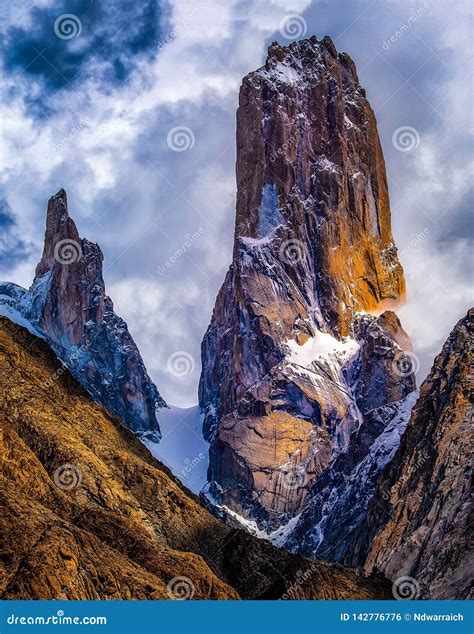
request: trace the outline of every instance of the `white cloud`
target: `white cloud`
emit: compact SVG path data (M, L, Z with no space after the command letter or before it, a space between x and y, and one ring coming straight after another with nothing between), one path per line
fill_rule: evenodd
M404 81L373 53L405 19L408 9L400 3L376 4L360 18L368 3L362 0L349 4L342 13L335 3L311 3L307 0L234 0L226 2L174 0L170 19L176 27L169 37L164 36L158 57L140 62L127 83L104 90L93 62L88 67L90 77L53 96L54 113L38 123L27 105L29 97L38 94L39 84L23 75L13 81L5 79L13 97L1 107L0 116L9 122L2 139L0 182L19 223L22 236L37 243L37 253L8 275L13 280L27 286L40 254L47 198L61 185L68 190L71 212L84 236L100 243L104 251L107 288L119 313L126 319L160 391L172 403L185 406L196 402L199 371L199 347L231 255L234 215L235 115L241 78L262 64L269 39L284 41L277 30L284 15L303 14L310 34L333 36L340 50L348 50L358 63L360 78L377 101L382 73L388 98ZM377 114L389 172L395 236L406 272L409 302L399 313L426 365L464 310L470 286L466 266L469 243L455 228L462 199L472 177L465 131L473 129L467 55L471 49L467 21L468 3L459 3L456 13L445 3L436 3L390 51L386 59L407 77L432 55L423 43L415 41L418 33L434 50L431 62L412 79L415 91L406 84ZM401 112L405 118L400 124L419 126L421 145L413 154L396 152L389 142ZM188 351L196 361L194 373L181 381L167 375L167 356L178 350ZM194 148L184 153L171 152L165 143L168 130L177 124L192 128L195 138ZM156 272L183 242L184 236L202 227L205 233L163 276ZM427 226L429 234L413 248L408 245Z

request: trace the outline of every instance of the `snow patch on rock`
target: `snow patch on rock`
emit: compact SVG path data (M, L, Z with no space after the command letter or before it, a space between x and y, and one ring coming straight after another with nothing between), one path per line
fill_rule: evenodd
M32 334L42 338L45 338L39 329L35 328L31 322L23 317L20 312L13 307L8 302L4 301L5 297L6 296L0 295L0 316L7 317L11 321L16 324L25 328Z
M261 239L271 233L276 227L284 223L284 219L278 208L278 189L276 185L267 183L262 186L262 191L259 210L259 235Z
M305 552L313 557L318 556L331 560L339 560L338 552L343 550L351 535L364 519L382 471L393 458L400 443L401 437L406 428L413 408L420 393L416 389L401 401L380 408L380 415L388 421L384 430L374 441L367 456L341 481L334 485L329 484L325 489L319 490L305 513L315 513L320 519L304 534ZM295 552L299 552L301 537L294 538L291 533L283 544ZM301 517L302 525L307 525L308 520L302 512Z
M327 333L317 331L315 335L307 340L303 345L299 345L297 341L288 339L285 343L288 347L290 351L287 361L298 366L309 366L315 361L320 361L337 359L339 361L349 360L359 350L360 346L355 340L348 337L339 340Z

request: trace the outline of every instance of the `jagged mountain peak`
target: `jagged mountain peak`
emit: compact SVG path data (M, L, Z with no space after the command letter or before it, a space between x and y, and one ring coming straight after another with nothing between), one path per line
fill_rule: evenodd
M210 443L210 490L214 499L271 531L294 521L308 502L319 479L328 477L335 464L348 471L369 453L371 443L386 430L388 443L407 421L406 398L416 388L413 373L402 376L396 369L396 358L411 346L394 312L385 310L403 299L405 291L403 273L393 240L386 172L374 114L359 83L353 62L346 53L338 54L331 40L311 38L284 47L273 42L264 66L243 78L237 115L237 202L233 261L220 292L202 347L203 369L200 384L200 403L205 414L204 431ZM353 447L358 430L364 435L359 447ZM390 455L382 446L380 455Z
M390 206L384 160L374 114L359 83L354 64L346 53L337 54L330 38L310 38L285 47L273 42L264 66L246 76L242 82L237 115L237 204L233 261L253 262L254 267L273 267L276 278L280 268L302 294L302 300L311 307L309 316L321 328L327 326L335 336L348 335L355 313L362 311L379 312L404 300L405 284L391 230Z
M27 291L9 284L2 285L3 296L0 300L8 316L26 320L33 332L46 338L57 355L92 396L119 416L132 431L151 441L159 441L160 433L156 413L158 409L166 406L155 385L149 377L140 354L125 322L114 312L113 303L106 293L102 272L103 255L99 245L80 237L75 222L69 214L66 190L61 189L48 200L43 253L31 288Z
M287 45L282 45L275 40L268 46L268 54L264 66L255 72L260 74L264 71L270 72L274 71L278 74L280 63L299 71L313 70L316 65L322 63L334 63L334 60L345 65L352 74L354 79L358 82L358 78L354 62L346 52L338 53L333 41L330 36L325 36L320 40L314 35L309 38L295 41ZM294 79L298 79L295 75Z
M35 277L40 277L50 270L61 256L60 250L65 256L69 250L69 254L70 259L74 257L74 252L78 253L80 246L80 240L78 231L74 221L69 215L68 209L67 195L65 189L61 189L49 199L47 208L45 238L42 257L36 268ZM68 247L65 241L68 241Z

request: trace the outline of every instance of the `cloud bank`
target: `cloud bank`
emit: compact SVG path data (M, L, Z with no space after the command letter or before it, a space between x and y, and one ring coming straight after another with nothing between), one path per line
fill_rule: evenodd
M105 255L104 276L117 313L125 318L161 394L171 403L185 407L196 403L200 364L200 343L208 324L215 298L231 259L235 206L235 114L241 77L263 64L267 45L273 40L288 44L294 36L331 35L338 49L347 51L356 63L361 81L376 113L388 171L394 233L407 278L408 302L398 312L423 363L417 380L422 380L446 336L470 304L472 287L472 116L470 82L469 2L456 2L456 12L444 2L379 1L231 0L116 2L42 0L36 3L14 2L2 22L3 97L0 115L7 122L1 138L1 277L29 287L41 251L47 199L62 186L67 190L71 211L82 236L100 243ZM176 376L167 369L167 360L176 352L185 352L194 360L185 376ZM76 17L67 30L61 31L61 17L68 14ZM409 129L404 142L397 130Z

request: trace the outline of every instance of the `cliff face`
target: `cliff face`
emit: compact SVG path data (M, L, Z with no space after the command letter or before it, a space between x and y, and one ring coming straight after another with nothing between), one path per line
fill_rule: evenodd
M205 414L204 432L211 445L209 475L212 498L273 531L302 512L312 495L311 490L338 458L349 453L345 468L352 468L368 452L368 447L357 449L350 438L363 425L369 443L390 423L391 417L380 420L368 413L390 403L401 403L415 387L413 372L400 372L396 367L410 343L395 314L388 310L377 318L367 311L381 312L404 297L404 280L391 233L389 205L385 169L374 115L360 86L353 62L346 54L338 54L329 38L313 38L284 47L272 44L265 66L243 79L237 116L237 207L233 261L217 299L210 325L203 341L200 404Z
M80 237L74 222L68 213L66 192L62 189L48 201L45 239L42 257L37 267L34 281L28 292L12 284L3 284L0 290L5 304L30 322L35 330L47 339L58 356L93 397L118 415L135 433L154 441L160 440L160 432L155 412L166 405L147 373L141 357L124 321L114 313L112 301L106 294L102 273L103 255L98 245Z
M473 442L472 431L473 413L474 345L474 307L454 328L440 353L435 359L431 372L421 387L420 395L395 457L382 475L369 513L361 529L352 560L355 565L365 563L366 571L379 570L392 580L407 575L413 578L412 585L422 599L472 599L472 567L473 555L470 534L472 523L472 468Z
M396 301L403 297L405 288L402 270L398 262L391 232L390 213L385 166L373 112L359 83L354 64L346 53L338 54L329 37L320 41L312 38L284 48L275 43L269 49L265 67L245 77L242 84L237 115L237 203L235 241L235 258L241 260L240 250L251 251L256 241L269 241L281 250L276 259L282 270L297 286L308 314L299 314L300 318L311 317L320 328L327 324L333 334L348 335L355 312L379 309L382 302ZM294 335L294 329L282 331L286 337ZM286 328L294 325L289 319Z
M367 513L373 499L377 499L376 487L383 469L393 458L408 421L411 409L416 401L417 394L415 390L403 401L388 404L372 411L365 419L359 429L352 434L348 450L337 457L328 467L311 490L309 501L290 534L282 543L289 550L328 561L334 561L348 565L356 566L359 562L354 557L354 553L360 540L365 538L366 528L364 522Z
M376 578L368 579L349 570L316 563L280 550L242 531L234 530L216 520L201 504L198 498L184 489L117 418L92 400L57 359L45 342L4 318L0 318L0 385L4 396L0 411L0 596L4 599L196 599L280 598L303 599L360 599L387 598L387 584Z

